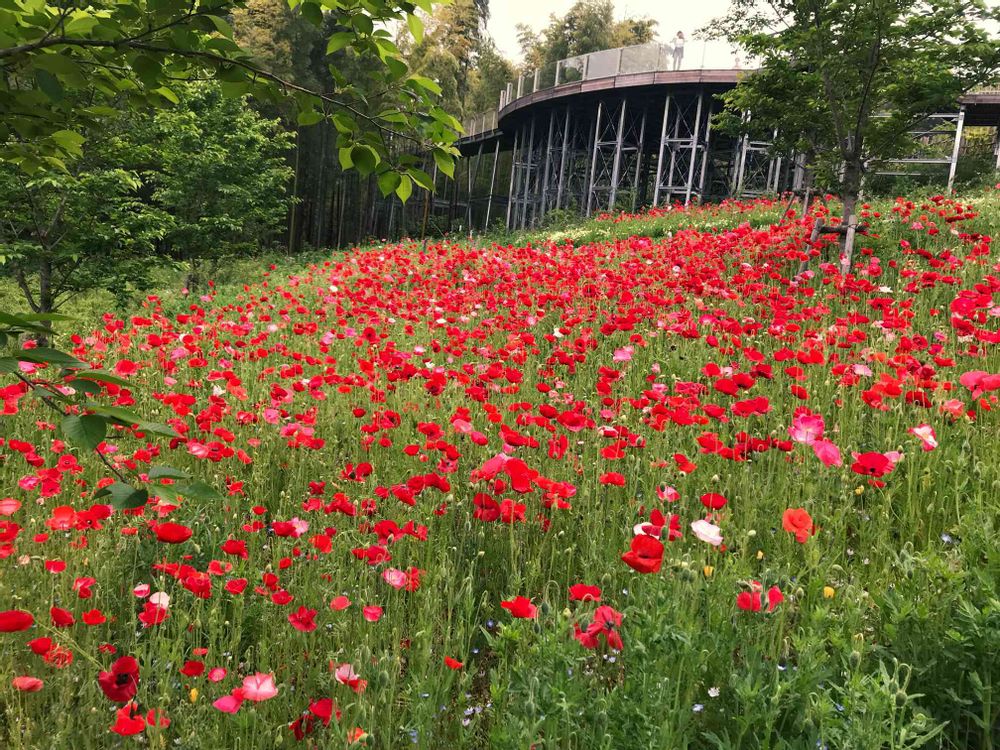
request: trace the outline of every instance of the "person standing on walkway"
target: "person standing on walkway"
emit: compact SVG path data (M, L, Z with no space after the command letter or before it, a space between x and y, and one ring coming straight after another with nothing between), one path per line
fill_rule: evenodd
M682 31L678 31L673 40L673 70L679 70L682 64L684 53L685 38Z

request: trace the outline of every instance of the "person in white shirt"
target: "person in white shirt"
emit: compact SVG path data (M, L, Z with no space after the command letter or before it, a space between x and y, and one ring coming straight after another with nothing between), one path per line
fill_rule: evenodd
M684 52L685 37L682 31L678 31L673 40L673 70L679 70L682 64Z

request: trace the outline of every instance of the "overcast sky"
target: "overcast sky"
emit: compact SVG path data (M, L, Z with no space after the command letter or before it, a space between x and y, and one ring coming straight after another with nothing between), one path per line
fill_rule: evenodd
M628 16L646 16L658 21L658 36L665 41L673 37L679 29L689 35L712 19L725 13L729 5L729 0L615 0L616 18ZM525 23L537 31L545 26L551 13L562 14L573 5L574 0L492 0L490 7L491 15L488 28L500 50L509 58L516 62L520 61L520 53L515 28L518 23Z

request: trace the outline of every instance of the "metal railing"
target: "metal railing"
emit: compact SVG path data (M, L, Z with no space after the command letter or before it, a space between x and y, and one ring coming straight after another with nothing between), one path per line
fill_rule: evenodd
M464 131L464 138L469 138L497 129L498 110L493 110L488 112L482 113L465 119L462 124Z
M657 42L599 51L557 61L521 75L501 92L498 110L504 108L519 99L540 91L579 81L587 81L623 75L671 71L702 70L740 70L749 66L746 56L727 42L691 40L678 49L673 42L663 43ZM488 112L467 119L463 124L466 139L497 128L497 112Z

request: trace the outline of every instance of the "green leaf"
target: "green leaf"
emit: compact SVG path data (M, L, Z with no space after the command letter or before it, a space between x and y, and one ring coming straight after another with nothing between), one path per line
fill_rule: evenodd
M424 31L424 22L415 14L412 13L407 15L407 24L411 33L418 45L422 42Z
M98 396L101 392L101 387L96 383L92 381L78 378L72 378L67 384L77 392L91 396Z
M373 33L374 27L373 21L371 17L361 12L354 14L351 18L351 23L355 29L365 35L370 35Z
M353 167L353 163L351 155L351 148L347 147L338 149L338 157L341 168L346 171Z
M323 11L318 3L307 0L301 4L301 12L303 16L309 23L318 28L322 27L323 21Z
M380 191L383 197L385 197L394 192L400 184L401 180L399 173L392 171L386 171L378 176L377 180Z
M322 112L310 108L300 111L297 116L298 125L307 126L313 125L323 120L324 116Z
M177 493L188 499L209 502L223 499L221 494L208 484L200 481L192 482L173 486Z
M408 167L407 172L416 184L428 191L433 191L434 187L433 181L429 175L421 169L414 167Z
M75 372L76 379L91 380L96 382L113 384L125 387L134 387L134 384L127 380L100 369L88 369Z
M88 368L87 364L68 354L48 347L38 347L31 349L19 350L16 355L17 359L28 362L49 364L57 366L77 369Z
M119 407L104 406L96 403L87 403L84 407L99 415L107 417L119 423L130 427L142 422L142 417L135 413Z
M131 62L131 66L144 84L148 86L154 86L159 80L162 73L162 65L158 60L146 55L141 54L134 57Z
M209 15L204 17L210 21L217 31L225 37L232 39L233 37L233 30L229 23L220 16Z
M149 496L148 490L141 488L136 488L130 485L120 482L116 482L94 494L96 498L108 495L112 496L112 505L118 509L133 509L141 507L147 503Z
M412 193L412 187L413 183L409 175L401 175L400 182L395 191L400 200L405 203Z
M32 67L36 70L43 70L55 76L76 76L80 74L80 66L68 55L57 53L39 53L34 56L31 61Z
M98 446L105 438L107 426L106 421L103 417L92 415L85 415L81 416L71 415L63 419L61 425L62 432L72 444L90 450L96 450Z
M64 33L68 36L84 37L90 34L98 23L98 18L86 11L77 10L72 13L69 21L65 24Z
M341 113L336 113L331 118L331 120L338 131L338 132L346 134L351 133L356 129L356 122L351 118Z
M54 75L43 69L36 69L34 72L36 82L40 90L53 102L60 102L64 97L65 93L62 84Z
M438 169L444 173L450 178L454 178L455 163L453 157L440 149L435 148L433 151L433 156Z
M168 466L158 465L150 468L148 475L150 480L165 478L178 479L190 479L190 474L182 470Z
M52 133L50 137L66 152L76 155L82 155L82 145L86 139L81 134L71 130L61 130Z
M372 173L379 162L379 158L375 152L371 147L363 145L359 145L352 148L350 154L352 162L362 176Z
M412 75L409 80L413 81L415 84L434 94L439 95L442 93L441 87L434 81L424 76L416 75Z
M176 93L166 86L156 88L151 90L158 94L172 103L176 105L180 103L180 100Z
M172 438L180 437L180 434L173 428L166 424L156 422L152 422L143 420L139 422L137 426L139 430L145 433L150 433Z
M332 34L329 39L327 44L326 53L328 55L332 54L342 49L350 44L354 40L355 36L352 32L343 31Z

